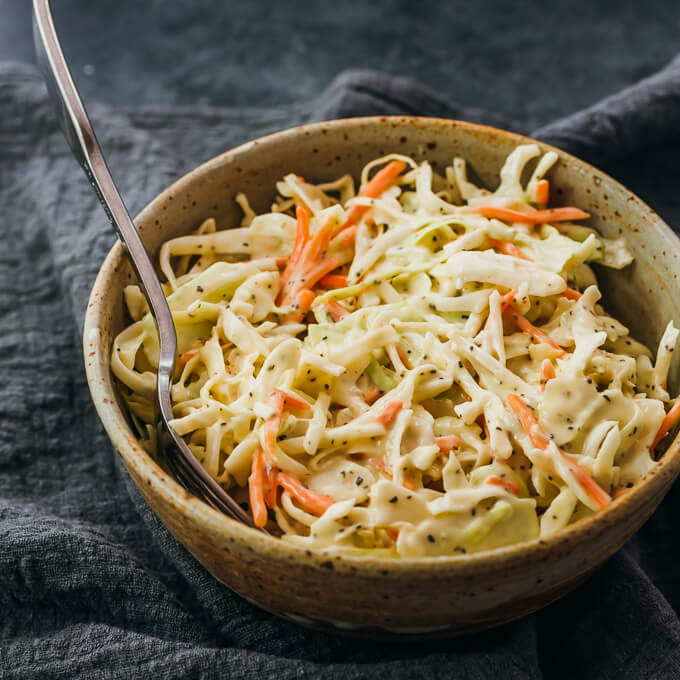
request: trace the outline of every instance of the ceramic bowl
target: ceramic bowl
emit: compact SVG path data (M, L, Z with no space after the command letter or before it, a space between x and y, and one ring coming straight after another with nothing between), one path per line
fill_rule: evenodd
M307 550L263 534L228 519L189 494L150 457L138 443L122 410L108 361L113 337L124 327L123 287L135 278L120 244L115 244L101 268L89 301L83 337L87 375L94 403L107 432L141 494L172 533L215 578L246 599L279 616L314 627L376 637L448 636L482 629L519 618L547 604L576 587L626 542L654 511L680 470L680 438L676 438L647 477L603 510L548 537L484 553L448 557L395 559L342 556ZM483 184L494 187L504 158L527 138L492 128L447 120L401 117L348 119L295 128L253 141L213 158L174 183L146 207L135 221L150 252L155 254L163 241L195 229L205 218L214 216L222 228L240 223L240 211L233 201L236 192L245 191L257 211L265 211L273 200L275 181L292 171L313 182L326 181L348 172L356 176L367 161L390 152L400 152L442 168L456 155L466 158ZM629 326L636 337L654 349L669 318L680 321L679 240L650 208L609 176L559 150L560 161L550 174L554 203L580 206L593 214L590 223L608 237L625 236L635 255L635 263L622 271L598 270L607 309ZM680 361L672 365L669 384L672 394L679 390Z

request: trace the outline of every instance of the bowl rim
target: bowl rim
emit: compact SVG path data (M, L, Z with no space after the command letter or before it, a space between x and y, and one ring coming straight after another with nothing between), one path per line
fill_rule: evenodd
M323 568L354 575L408 574L415 578L443 572L477 576L531 560L538 560L550 553L566 551L581 537L600 535L611 525L632 514L665 485L668 475L675 476L680 469L680 432L657 459L656 464L641 480L606 507L561 529L549 536L476 553L417 557L382 557L346 554L303 546L268 535L238 522L215 510L188 492L159 466L138 442L119 406L114 391L114 378L109 376L109 355L98 351L98 323L107 293L107 281L124 257L124 247L117 241L101 265L89 297L83 332L86 375L95 407L109 437L127 467L131 468L163 502L176 508L184 517L202 530L233 542L246 543L253 552L288 561L303 561L310 567ZM501 137L517 144L536 143L543 149L556 151L560 157L594 174L647 215L649 227L672 249L680 252L680 239L652 208L618 182L597 168L556 147L520 134L489 126L451 119L411 116L367 116L312 123L286 129L252 140L212 157L178 179L152 199L135 219L135 223L149 220L169 196L181 191L214 169L235 160L260 145L276 144L291 137L327 134L328 129L348 130L369 125L405 124L419 128L442 126L465 129L488 138Z

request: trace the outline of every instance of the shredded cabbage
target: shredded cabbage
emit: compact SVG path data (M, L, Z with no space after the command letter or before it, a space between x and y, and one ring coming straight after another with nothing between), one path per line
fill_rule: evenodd
M377 159L364 168L358 194L350 177L317 186L289 174L276 185L280 194L269 213L256 215L243 195L237 197L245 215L240 228L221 230L209 219L194 234L167 241L159 252L166 290L177 327L180 353L172 387L173 425L211 475L250 507L258 524L299 545L346 553L400 556L451 555L487 550L551 534L604 505L638 480L654 465L653 448L671 403L666 382L679 332L670 320L656 359L599 305L600 293L589 261L620 269L632 260L624 239L606 240L594 230L545 210L546 175L558 157L552 152L542 155L536 145L523 145L507 157L496 192L470 183L463 158L456 158L440 177L429 164L396 155ZM153 403L158 344L155 328L139 289L128 285L124 295L132 322L113 342L112 363L136 428L148 447L155 446L156 410ZM526 185L522 179L529 163L535 166Z

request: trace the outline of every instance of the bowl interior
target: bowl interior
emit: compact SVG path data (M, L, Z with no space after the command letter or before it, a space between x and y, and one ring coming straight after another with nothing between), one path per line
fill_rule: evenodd
M436 170L450 164L454 156L465 157L471 169L484 186L495 187L503 160L525 138L488 127L431 119L357 119L319 124L287 131L251 142L209 161L159 195L141 214L136 222L150 251L155 254L164 240L193 230L206 218L215 216L219 228L238 227L242 212L233 200L238 192L245 192L256 212L267 211L275 194L275 182L291 171L313 182L328 181L346 173L357 177L362 167L373 158L392 152L406 154L418 160L428 160ZM560 162L550 173L553 201L560 205L575 205L593 213L589 224L609 238L624 236L635 253L635 263L621 272L595 266L604 295L603 302L607 310L630 327L633 335L654 351L668 319L680 319L680 301L677 296L678 240L653 211L608 176L562 152ZM680 361L676 358L671 369L670 386L676 390ZM117 305L114 332L123 327L122 308ZM133 275L124 261L120 273L126 280Z

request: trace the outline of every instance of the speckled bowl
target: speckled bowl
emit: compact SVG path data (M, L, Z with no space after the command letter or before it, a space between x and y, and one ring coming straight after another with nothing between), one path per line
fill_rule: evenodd
M345 557L310 551L265 535L226 518L184 491L138 444L121 409L108 362L112 340L124 324L122 288L134 278L120 243L112 248L97 277L88 306L84 332L84 346L88 382L99 416L138 489L163 522L206 569L236 593L277 615L318 628L377 637L447 636L483 629L526 615L558 598L582 582L609 557L650 517L680 470L680 437L675 439L653 470L638 484L605 509L549 537L485 553L451 557L404 559ZM221 227L239 224L240 212L233 200L236 192L246 191L256 209L265 210L273 198L275 181L292 171L312 181L328 180L348 171L356 176L366 161L395 150L443 167L457 154L468 160L483 183L494 186L504 157L527 138L492 128L446 120L399 117L353 119L303 126L253 141L208 161L165 190L142 211L136 223L150 252L155 253L164 240L188 232L212 215ZM622 272L599 270L607 308L629 326L637 337L654 348L669 318L680 321L680 285L678 281L680 241L651 209L614 180L568 154L559 152L560 162L551 174L555 203L576 205L592 212L591 224L608 236L626 235L637 260ZM680 364L673 362L670 383L672 393L678 391Z

